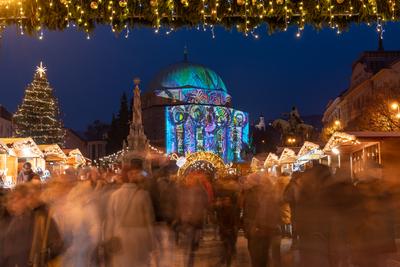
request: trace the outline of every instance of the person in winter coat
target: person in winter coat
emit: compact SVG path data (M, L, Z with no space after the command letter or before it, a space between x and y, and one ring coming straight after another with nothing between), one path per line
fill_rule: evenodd
M62 258L62 262L63 266L69 266L84 267L92 265L101 239L101 224L98 204L99 206L99 200L94 189L94 183L90 180L81 180L71 189L66 197L65 202L58 207L62 210L57 211L60 225L62 225L63 235L68 247Z
M252 174L247 177L247 187L244 193L243 210L243 220L245 235L248 240L248 248L250 255L252 267L266 267L268 263L268 257L272 239L279 231L279 204L277 196L272 183L269 177L256 174Z
M40 186L30 184L28 185L18 185L10 194L7 203L7 209L11 216L7 226L1 231L4 231L2 238L0 250L0 267L30 266L43 267L48 266L52 260L62 253L63 247L63 243L57 227L51 216L51 212L42 202L40 198L41 191Z
M396 253L394 211L389 190L382 175L382 167L377 163L370 162L366 164L365 170L358 175L358 180L355 185L356 191L359 195L360 199L359 216L353 219L356 225L354 228L353 238L353 263L361 267L376 267L381 266L380 263L392 253Z
M154 236L153 232L154 216L153 208L149 193L138 185L144 179L141 168L133 168L127 172L126 182L121 187L111 194L107 211L105 226L105 248L106 252L109 256L109 261L106 266L115 267L145 267L149 266L150 262L151 253L153 249Z
M295 205L296 209L296 229L299 236L300 267L317 266L322 267L330 265L329 243L330 217L326 204L322 201L324 192L324 183L330 179L330 171L328 167L316 163L312 168L307 170L298 177L298 184L299 188L298 197Z
M152 206L157 207L156 218L155 233L157 241L157 259L158 267L169 267L174 265L175 251L175 235L173 227L174 227L176 204L176 184L169 177L168 168L162 168L157 174L157 195L155 199L158 203Z
M216 212L220 238L223 244L223 249L222 253L221 266L231 267L232 260L234 253L235 255L236 247L237 235L239 227L240 219L240 211L238 201L238 196L236 191L233 191L221 189L217 190L215 208Z
M194 263L194 258L195 252L199 245L201 235L205 216L210 203L209 204L210 195L207 190L203 185L204 179L207 179L202 172L197 172L195 171L188 174L185 178L183 184L178 187L177 198L177 216L179 231L183 236L182 241L184 249L184 267L192 267Z
M17 178L17 184L28 182L29 182L34 179L36 179L40 180L39 176L35 173L33 172L31 163L29 162L25 162L22 169L18 175Z

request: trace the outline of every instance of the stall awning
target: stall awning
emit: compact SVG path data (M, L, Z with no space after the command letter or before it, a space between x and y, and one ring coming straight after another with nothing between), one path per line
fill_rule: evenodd
M279 159L277 155L273 153L269 153L265 161L264 162L264 167L267 168L271 167L278 164L279 163Z
M288 148L284 148L284 149L279 159L279 164L285 164L294 163L296 160L297 159L296 154L292 149Z
M62 161L67 159L67 157L65 153L63 151L58 144L44 144L42 145L38 145L39 149L41 150L45 157L45 160L48 161Z
M17 157L22 158L42 158L45 156L44 155L36 144L33 140L32 138L0 138L0 142L3 142L9 149L13 149Z

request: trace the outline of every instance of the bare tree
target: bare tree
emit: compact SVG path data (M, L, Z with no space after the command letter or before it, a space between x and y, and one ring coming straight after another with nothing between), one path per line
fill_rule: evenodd
M383 131L387 132L392 131L400 131L400 117L399 110L397 107L394 111L392 108L392 103L398 103L400 106L400 89L389 89L381 90L374 94L374 98L369 101L363 110L363 114L359 117L355 123L360 130L379 131Z

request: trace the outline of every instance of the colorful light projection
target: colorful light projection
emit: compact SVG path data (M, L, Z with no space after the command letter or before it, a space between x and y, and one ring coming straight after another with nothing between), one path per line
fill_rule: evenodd
M200 89L195 89L168 89L158 90L154 93L160 97L172 99L186 103L199 104L221 105L225 105L230 104L231 100L231 96L223 91L219 91Z
M202 151L209 151L217 154L226 162L236 162L241 160L241 151L244 144L248 144L249 138L249 121L247 113L237 110L221 106L197 105L179 105L177 106L166 107L165 113L166 115L166 148L168 154L175 153L182 155Z

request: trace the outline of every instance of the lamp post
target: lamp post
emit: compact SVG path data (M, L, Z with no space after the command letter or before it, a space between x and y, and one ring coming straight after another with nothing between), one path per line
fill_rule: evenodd
M293 145L296 143L296 139L291 137L290 136L287 140L287 143L292 146Z

